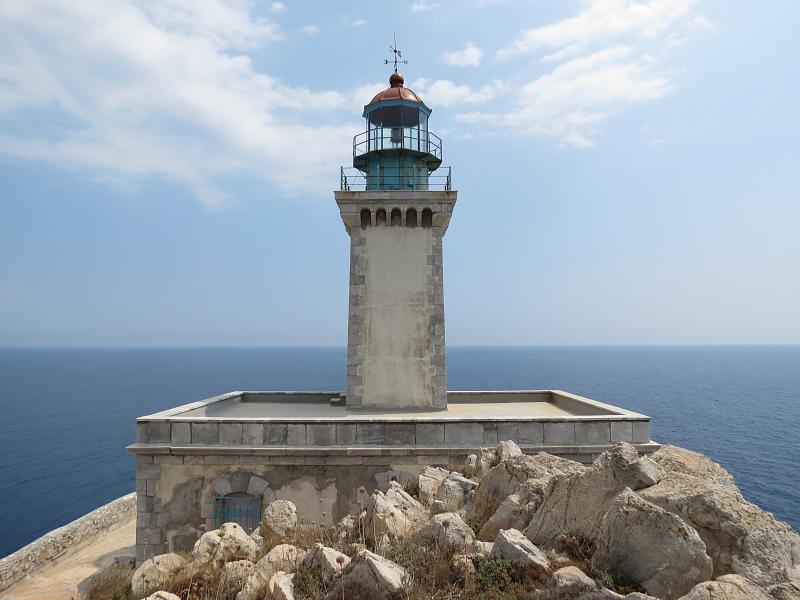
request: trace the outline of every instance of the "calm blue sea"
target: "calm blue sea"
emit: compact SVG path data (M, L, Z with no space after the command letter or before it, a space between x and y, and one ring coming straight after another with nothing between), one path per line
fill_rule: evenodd
M231 390L343 389L345 356L343 349L0 349L0 532L0 557L134 488L133 460L123 449L134 440L134 417ZM781 347L592 347L448 348L449 389L562 389L652 415L655 440L680 445L705 453L732 471L745 496L800 530L800 346Z

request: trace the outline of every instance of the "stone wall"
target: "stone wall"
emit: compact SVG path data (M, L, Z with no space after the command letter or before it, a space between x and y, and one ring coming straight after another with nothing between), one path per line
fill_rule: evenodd
M14 553L0 560L0 591L6 589L37 569L56 559L67 551L90 543L106 533L128 522L135 517L137 501L135 493L131 493L107 504L62 527L48 533Z

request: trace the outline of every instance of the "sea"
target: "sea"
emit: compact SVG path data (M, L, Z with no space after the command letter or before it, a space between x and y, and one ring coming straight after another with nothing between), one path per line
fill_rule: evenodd
M10 553L40 536L134 489L134 461L124 448L135 440L135 417L233 390L341 390L345 384L345 350L341 348L156 348L98 349L0 349L0 557ZM800 346L569 346L539 347L447 347L449 390L516 389L562 389L652 416L652 439L700 451L732 472L745 497L800 531Z

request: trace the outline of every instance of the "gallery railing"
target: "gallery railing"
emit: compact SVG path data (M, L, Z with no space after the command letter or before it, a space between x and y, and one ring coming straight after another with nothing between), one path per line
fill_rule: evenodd
M452 187L452 181L451 166L441 168L431 173L411 174L394 174L368 175L357 169L341 167L340 178L340 191L364 191L369 190L404 191L450 191Z
M353 145L353 159L373 151L388 150L409 150L432 155L441 162L442 157L442 140L436 135L428 131L412 130L401 128L379 128L369 130L354 136Z

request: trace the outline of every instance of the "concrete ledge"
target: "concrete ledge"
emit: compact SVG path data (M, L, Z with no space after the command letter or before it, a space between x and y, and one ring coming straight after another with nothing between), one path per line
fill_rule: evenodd
M0 591L4 590L70 550L90 543L110 530L131 520L136 517L136 493L132 493L113 501L64 526L50 532L4 558L0 559Z

